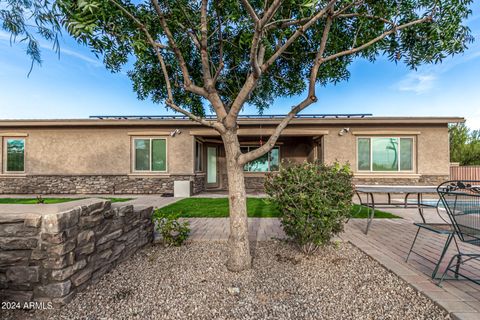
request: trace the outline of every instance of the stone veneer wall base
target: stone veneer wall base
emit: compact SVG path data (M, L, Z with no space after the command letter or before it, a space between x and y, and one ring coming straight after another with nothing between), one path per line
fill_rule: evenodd
M175 180L188 180L192 182L192 192L195 193L201 192L204 188L204 176L196 175L177 175L165 176L139 177L124 175L29 175L22 177L0 177L0 194L160 194L169 193L173 194L173 185Z
M361 185L365 184L366 185L421 185L436 186L449 179L449 175L422 175L418 178L407 178L403 177L395 178L388 178L376 177L370 178L354 177L353 180L354 184ZM265 178L260 176L253 176L249 177L245 177L245 182L247 190L258 191L264 191L264 182Z

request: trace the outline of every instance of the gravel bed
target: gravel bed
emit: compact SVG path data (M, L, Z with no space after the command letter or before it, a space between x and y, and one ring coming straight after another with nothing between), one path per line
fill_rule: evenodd
M60 309L45 311L17 311L6 315L10 318L21 319L244 319L449 319L447 313L427 298L410 287L402 280L382 267L375 261L348 243L327 247L311 257L305 257L287 243L276 241L255 243L254 252L254 269L240 273L231 273L225 268L226 243L221 242L195 243L179 248L164 248L160 246L153 246L142 250L74 298L71 303Z

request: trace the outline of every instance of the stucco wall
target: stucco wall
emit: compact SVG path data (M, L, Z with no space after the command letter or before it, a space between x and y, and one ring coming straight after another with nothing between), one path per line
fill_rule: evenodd
M26 152L25 173L32 175L84 175L127 174L131 173L131 163L132 133L137 132L154 136L160 136L167 140L167 174L180 174L193 173L193 137L186 132L171 137L168 133L174 130L174 126L155 130L130 129L124 128L87 128L75 129L69 128L47 129L29 129L23 130L15 129L16 132L28 134L25 147Z
M338 126L329 128L329 134L324 136L324 155L326 164L336 161L344 163L349 162L357 176L364 176L367 178L371 176L395 177L409 179L413 178L414 175L438 175L449 176L449 147L448 128L446 124L444 125L428 126L409 126L405 125L399 126L349 126L350 132L341 136L337 133L344 127ZM362 136L361 132L366 132L365 136L412 136L415 140L414 146L416 159L414 159L415 168L413 172L409 173L394 173L389 175L378 173L361 173L357 172L357 159L356 140L358 136ZM404 132L407 134L398 134Z

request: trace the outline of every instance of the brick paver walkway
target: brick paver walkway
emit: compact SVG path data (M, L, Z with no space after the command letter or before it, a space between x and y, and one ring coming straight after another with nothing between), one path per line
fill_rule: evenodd
M193 242L200 241L227 241L229 234L229 218L193 218L187 219L190 223L191 230L192 230L189 240ZM275 238L284 238L285 236L278 219L274 218L249 218L249 237L250 241L263 241Z

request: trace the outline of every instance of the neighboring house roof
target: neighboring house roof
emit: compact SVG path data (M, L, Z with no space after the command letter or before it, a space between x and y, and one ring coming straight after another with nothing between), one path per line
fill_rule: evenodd
M88 119L58 119L0 120L0 127L33 127L98 126L149 126L170 125L180 126L184 125L193 126L203 126L183 116L168 116L95 116ZM367 114L343 114L333 115L314 114L310 115L301 115L291 120L290 124L314 125L349 124L437 124L460 123L465 122L464 117L378 117ZM239 125L274 125L280 123L285 115L251 115L249 116L241 116L238 120Z

